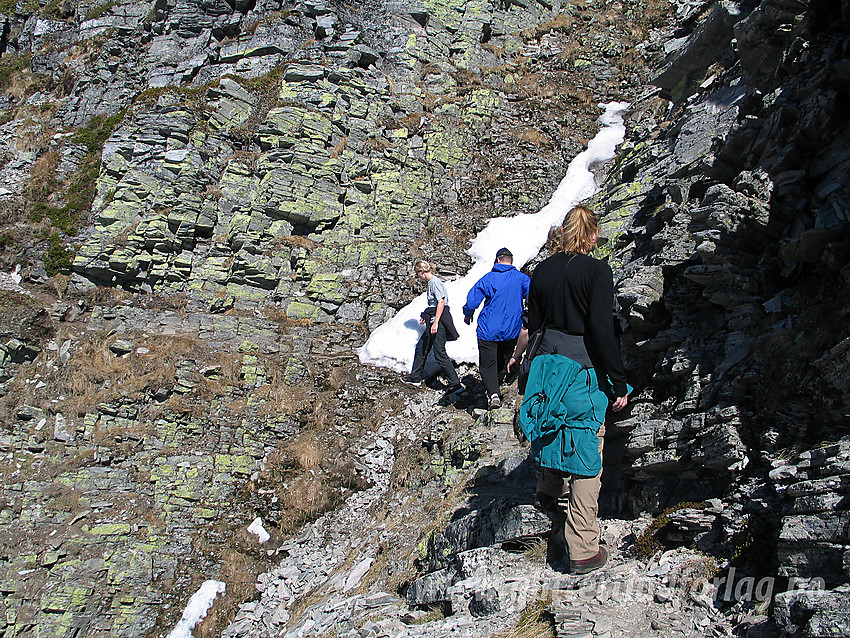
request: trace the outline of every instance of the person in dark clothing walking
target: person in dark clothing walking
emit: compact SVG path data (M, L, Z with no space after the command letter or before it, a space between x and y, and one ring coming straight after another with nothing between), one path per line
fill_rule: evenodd
M448 298L445 285L435 274L435 267L427 261L417 260L414 264L414 271L417 278L427 282L426 298L428 306L421 316L419 322L425 325L425 329L417 343L411 373L403 382L417 386L422 384L428 354L433 350L435 360L446 377L449 385L446 393L453 393L462 388L453 363L446 351L446 341L458 339L458 334L454 326L448 304Z
M502 248L497 251L495 263L491 271L478 280L469 291L463 310L466 324L471 324L475 310L484 302L483 308L479 315L476 329L479 354L479 372L486 390L489 408L497 408L501 406L499 387L506 374L508 361L515 347L522 325L523 302L529 290L530 278L513 267L513 256L509 248Z
M532 417L524 422L530 427L526 433L535 449L533 437L538 436L538 460L546 459L539 472L535 505L543 509L553 508L564 492L565 480L570 486L564 533L573 573L586 573L605 565L608 552L599 545L598 498L601 482L601 461L604 433L604 409L609 402L615 412L627 406L629 390L615 334L612 315L613 301L613 274L607 263L588 256L598 241L597 221L593 212L582 206L575 206L567 215L560 229L557 252L537 266L532 276L528 301L528 334L533 336L542 329L542 337L534 355L529 385L538 363L538 371L545 366L572 366L571 370L579 370L569 388L558 387L564 378L539 376L535 381L535 387L542 385L543 391L531 396L527 391L521 412L529 415L549 397L563 397L563 408L558 414L557 423L537 422ZM591 475L586 472L565 471L575 460L575 443L572 450L559 444L555 450L541 432L560 433L576 443L587 427L593 427L582 451L597 464ZM582 404L589 401L592 407L590 419L583 421ZM553 358L540 355L562 355Z

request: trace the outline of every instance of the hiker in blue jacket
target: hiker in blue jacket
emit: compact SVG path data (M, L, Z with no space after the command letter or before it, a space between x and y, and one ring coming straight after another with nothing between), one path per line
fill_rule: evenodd
M607 561L607 551L599 545L600 529L597 521L598 499L601 483L605 412L609 406L616 412L627 406L629 390L613 324L613 274L607 263L588 256L599 238L595 213L582 206L576 206L567 215L560 229L557 252L537 266L532 278L528 301L529 356L533 357L518 424L531 443L531 453L540 468L534 506L546 510L556 508L569 482L569 496L564 533L572 572L582 574L601 568Z
M469 291L463 310L466 324L471 324L475 310L484 302L484 306L478 317L477 330L479 357L479 371L488 396L488 404L491 409L501 407L500 383L505 378L508 360L513 352L522 326L523 301L529 292L530 278L513 266L513 256L509 248L500 248L496 254L496 259L492 270L477 281Z

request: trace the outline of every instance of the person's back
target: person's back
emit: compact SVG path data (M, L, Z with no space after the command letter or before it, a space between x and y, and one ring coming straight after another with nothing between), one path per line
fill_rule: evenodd
M623 396L626 392L625 376L614 331L613 314L613 274L607 263L593 258L586 254L558 252L545 260L535 269L528 298L528 333L534 333L544 325L570 335L582 336L593 367L611 380L615 396Z
M484 306L479 314L476 333L479 338L490 341L501 341L516 338L522 326L522 317L523 301L528 291L530 283L529 277L515 268L512 264L503 264L497 262L489 273L482 277L476 285L484 299ZM464 308L464 314L471 313L480 303L480 298L476 298L474 287Z
M484 306L479 315L477 330L479 357L479 371L487 393L489 407L501 407L501 398L499 392L500 380L505 378L509 360L522 326L523 301L529 290L530 278L512 265L512 254L506 247L498 250L492 270L477 281L469 291L463 310L466 324L470 324L475 311L483 300Z

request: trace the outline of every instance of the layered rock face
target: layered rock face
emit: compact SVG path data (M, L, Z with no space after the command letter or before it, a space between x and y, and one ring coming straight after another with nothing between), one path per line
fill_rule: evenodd
M771 478L788 450L847 436L847 401L842 389L847 373L845 354L848 270L846 157L847 130L839 108L847 31L831 8L772 4L732 11L718 6L672 56L668 69L654 80L674 101L668 123L657 125L654 138L642 137L623 153L614 172L617 187L597 197L613 224L627 216L626 230L612 241L611 256L622 276L618 297L628 325L625 352L646 376L651 406L617 425L627 433L628 472L639 486L629 494L638 511L650 503L670 503L681 495L727 493L730 479L740 484L741 507L772 509L768 495L777 489ZM789 576L817 576L841 583L849 576L841 561L830 566L804 558L809 550L801 545L780 553L779 570ZM840 530L843 513L813 503L811 512L832 520ZM635 130L643 130L652 99L636 104ZM840 447L825 447L836 454L824 474L843 473ZM826 552L847 540L839 533L819 537ZM781 544L789 520L775 520ZM726 40L710 29L720 20Z
M602 216L601 255L614 267L625 358L635 392L629 414L609 427L604 513L628 518L678 507L655 540L694 548L741 573L821 584L828 594L790 589L759 607L750 601L691 599L692 631L724 633L733 625L814 636L846 635L850 545L847 523L850 244L848 101L850 7L838 2L727 3L368 1L357 6L317 2L178 2L2 6L2 185L4 271L23 262L22 281L2 279L3 548L4 635L164 635L201 579L228 581L228 598L208 627L229 635L399 635L424 619L404 609L437 605L457 619L422 627L421 635L499 631L548 577L511 553L519 540L545 535L550 522L522 503L534 482L520 452L487 434L510 431L510 414L482 418L471 397L450 408L409 398L388 373L359 367L352 350L413 296L409 262L425 255L449 278L471 263L464 250L487 218L539 210L593 131L598 101L631 100L626 141L612 165L598 168L600 190L590 203ZM561 601L552 607L557 635L612 632L611 621ZM273 543L261 548L243 528L259 513L273 529ZM440 528L466 483L487 486ZM609 541L630 552L626 523L606 530ZM617 632L650 630L650 625L614 623ZM639 603L668 605L675 597L654 595ZM663 574L664 561L652 565L646 582ZM666 628L663 611L652 618L651 629Z

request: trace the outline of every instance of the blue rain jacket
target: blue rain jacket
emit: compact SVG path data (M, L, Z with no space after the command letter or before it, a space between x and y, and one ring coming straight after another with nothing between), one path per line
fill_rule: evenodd
M484 306L478 318L477 327L477 338L487 341L505 341L518 337L522 324L522 304L529 291L530 278L510 264L501 264L497 262L493 265L493 269L476 282L468 293L466 303L463 308L464 316L471 317L479 305L484 301Z
M535 357L532 362L525 393L519 416L519 426L531 444L531 455L540 466L580 476L596 476L603 469L597 434L604 420L609 400L599 388L596 372L563 355L548 354Z

